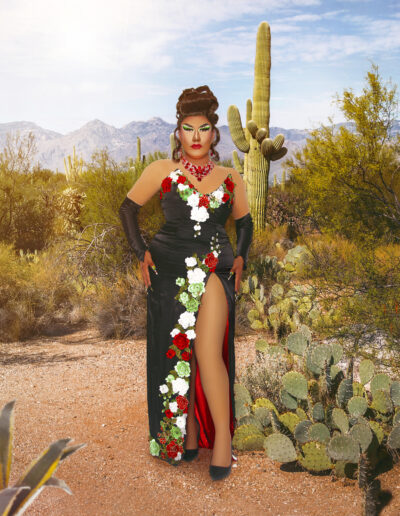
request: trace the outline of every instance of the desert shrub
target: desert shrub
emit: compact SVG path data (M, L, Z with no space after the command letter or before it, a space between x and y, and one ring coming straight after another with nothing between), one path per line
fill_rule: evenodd
M253 400L260 398L267 398L272 401L279 410L284 410L284 406L281 401L280 395L281 385L281 377L293 367L288 361L286 355L281 353L269 353L256 351L256 360L247 367L238 382L242 384L247 388Z
M146 338L146 289L141 278L138 277L138 271L133 271L126 274L119 274L113 282L107 281L100 282L96 287L95 297L91 296L93 309L91 317L92 323L96 326L100 333L105 338L116 338L120 339L129 337Z
M67 318L79 296L73 273L73 266L69 263L63 246L54 246L40 253L24 253L16 254L11 244L0 244L0 340L5 341L23 339L39 333L46 327L57 320Z

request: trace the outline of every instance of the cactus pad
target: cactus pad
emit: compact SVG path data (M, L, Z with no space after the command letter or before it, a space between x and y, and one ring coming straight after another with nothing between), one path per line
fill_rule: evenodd
M370 381L374 374L375 368L374 363L369 359L365 359L360 362L359 367L359 374L361 383L364 385Z
M266 340L264 339L258 339L255 344L256 351L257 350L263 352L267 351L269 346Z
M326 452L326 445L320 442L316 441L311 441L302 445L302 448L304 455L299 457L299 461L303 467L308 470L315 471L323 471L334 467L329 457Z
M270 414L270 410L266 407L256 407L254 410L254 417L260 422L263 427L265 427L271 424Z
M298 402L297 398L293 397L290 393L283 388L281 388L280 391L280 398L282 403L289 409L295 410L298 406Z
M384 438L384 433L383 429L378 422L374 421L369 421L369 426L370 424L371 429L375 434L379 443L380 444L381 444Z
M351 379L352 378L345 378L340 382L337 393L337 401L339 406L343 408L347 405L347 403L353 396L353 383Z
M382 390L375 390L373 394L373 400L370 407L382 414L386 414L393 411L393 405L390 396L389 391L380 389Z
M393 381L391 384L390 389L390 393L393 404L396 407L400 407L400 381Z
M364 397L358 396L353 396L348 402L348 410L352 417L356 417L357 418L360 416L364 415L368 407L368 403L366 399Z
M261 432L263 432L263 426L259 419L255 416L255 415L251 414L250 415L246 415L240 418L237 423L237 428L244 425L251 425L255 427Z
M333 342L331 346L332 346L332 348L333 364L337 364L341 359L343 355L343 348L341 344L337 342Z
M314 423L309 427L308 432L308 433L310 440L315 440L321 442L327 443L330 439L331 436L328 428L325 424L321 423Z
M304 356L304 354L308 344L307 336L302 332L295 332L288 335L286 344L289 350L297 355Z
M373 435L371 430L369 426L363 423L356 423L351 429L349 433L361 446L361 451L364 453L367 449L372 441Z
M324 367L325 361L329 366L332 353L332 348L330 344L326 343L322 343L314 348L311 354L311 361L321 369Z
M389 447L393 449L397 449L400 448L400 424L394 426L391 432L388 437L387 443Z
M370 389L373 396L374 396L375 392L379 390L385 390L390 391L390 387L391 381L390 377L384 373L379 373L372 378L370 385Z
M324 421L325 419L325 413L324 408L321 402L317 402L313 407L312 412L312 417L314 421Z
M290 431L290 432L294 433L295 428L300 421L299 417L295 413L291 412L285 412L279 416L279 419L283 425L285 425Z
M309 437L308 430L312 425L313 423L309 420L303 420L298 423L295 428L294 432L294 436L297 441L302 444L308 441L309 441Z
M275 460L279 462L289 462L293 461L297 459L297 454L292 442L288 437L282 434L278 433L274 433L265 438L264 443L264 448L267 455L270 459Z
M252 412L254 413L257 407L265 407L269 409L273 410L277 417L278 415L279 417L279 413L272 401L266 398L257 398L253 404L252 407Z
M344 410L334 407L332 413L332 421L335 426L335 427L339 428L342 433L342 434L346 434L348 432L349 428L349 423L347 415Z
M299 399L307 399L308 388L307 381L303 374L295 371L288 371L282 378L282 383L285 390L289 392L293 396Z
M343 460L356 463L359 459L360 451L360 446L358 442L350 436L344 435L332 437L327 449L329 456L335 460Z

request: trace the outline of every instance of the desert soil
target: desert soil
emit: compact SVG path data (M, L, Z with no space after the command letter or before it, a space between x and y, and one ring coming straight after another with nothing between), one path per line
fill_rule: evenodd
M149 454L146 388L146 340L103 340L94 329L81 328L62 335L43 337L23 342L0 344L0 409L9 401L16 399L14 410L15 422L12 470L10 485L14 484L30 463L52 442L61 438L72 438L71 444L87 444L63 461L53 475L65 481L72 491L72 496L59 488L45 488L26 510L26 516L171 515L269 515L334 516L361 515L362 495L355 480L333 481L333 476L319 476L300 471L288 471L268 458L263 452L234 452L238 459L229 478L213 483L208 472L211 450L201 448L197 459L190 463L181 462L176 468ZM380 515L400 515L400 464L380 475L382 507ZM235 342L237 377L254 359L254 344L250 337L236 337Z

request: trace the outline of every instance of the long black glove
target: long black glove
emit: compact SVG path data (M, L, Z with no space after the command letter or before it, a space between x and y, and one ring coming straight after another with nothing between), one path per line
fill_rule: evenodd
M140 261L144 261L144 255L148 247L141 235L138 223L138 213L141 206L126 196L119 209L119 214L126 237L130 246Z
M244 263L243 270L247 270L247 264L248 256L253 234L253 221L250 212L240 218L235 220L237 239L237 244L236 253L235 257L242 256Z

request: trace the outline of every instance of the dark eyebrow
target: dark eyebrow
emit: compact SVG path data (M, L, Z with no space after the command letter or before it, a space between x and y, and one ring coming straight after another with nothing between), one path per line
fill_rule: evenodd
M192 125L187 123L183 123L183 125L186 125L193 128L193 127ZM202 127L206 125L212 125L209 123L205 123L200 126L198 127Z

